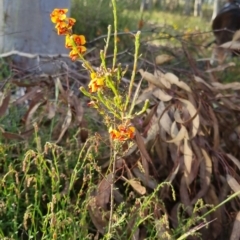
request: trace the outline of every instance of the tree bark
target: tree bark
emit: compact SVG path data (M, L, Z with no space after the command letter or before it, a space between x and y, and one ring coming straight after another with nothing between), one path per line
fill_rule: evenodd
M192 0L185 0L184 3L185 1L184 6L184 14L189 16L191 13L192 4Z
M54 28L54 24L50 20L50 14L54 8L66 8L70 9L70 0L0 0L0 53L5 53L14 50L34 54L61 54L68 53L64 46L64 36L58 36Z
M216 17L219 10L219 0L214 0L213 5L213 9L212 20L216 18L214 17Z
M202 0L195 0L194 7L194 16L197 17L199 16L202 17Z

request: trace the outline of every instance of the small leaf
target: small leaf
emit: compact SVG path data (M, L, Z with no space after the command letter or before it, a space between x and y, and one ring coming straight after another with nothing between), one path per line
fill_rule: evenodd
M188 187L190 183L191 183L189 178L191 171L193 159L193 154L191 146L189 140L186 138L184 138L184 151L183 149L185 169L184 173L186 177L186 183Z
M69 127L71 123L72 119L72 114L70 106L68 104L68 109L67 114L65 118L64 122L62 126L61 132L59 136L57 142L56 140L56 144L60 142L65 133Z
M2 95L0 97L0 117L2 117L6 112L7 111L11 96L11 95L9 92L5 97L4 94L0 92Z
M193 127L192 128L192 133L190 137L192 138L195 137L198 131L200 123L199 115L193 104L189 101L185 99L180 98L176 98L180 101L185 104L186 107L191 117L192 119L193 117L192 123Z
M168 143L175 143L179 142L184 139L185 135L186 137L187 130L182 124L181 128L176 137L170 140L167 140Z
M174 57L166 54L161 54L163 55L158 55L155 60L156 64L160 65L167 62L171 61L173 58Z
M144 195L146 192L146 188L142 186L140 182L134 179L131 179L129 180L124 177L121 178L123 179L132 186L132 187L135 191L141 195Z

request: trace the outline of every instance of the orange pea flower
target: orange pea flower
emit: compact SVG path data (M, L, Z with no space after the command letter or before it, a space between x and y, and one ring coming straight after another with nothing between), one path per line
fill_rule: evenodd
M101 76L96 76L98 75L94 72L92 72L90 76L91 78L91 80L88 86L89 87L89 91L92 93L99 91L97 90L103 87L104 86L104 82L105 78Z
M109 130L110 136L113 139L120 141L125 141L129 139L133 139L135 134L135 128L132 126L126 126L122 124L118 126L118 130L110 128Z
M68 35L70 34L66 35L65 40L65 46L66 48L70 48L70 50L73 46L72 45L72 40L70 35Z
M66 20L68 23L69 27L71 27L75 24L76 20L77 19L71 18L67 18Z
M75 60L79 57L79 54L83 54L87 49L83 46L86 42L85 37L81 35L72 34L72 28L76 21L74 18L67 18L66 15L67 11L68 13L68 9L54 9L50 15L52 23L56 23L55 29L56 27L57 31L57 35L66 35L65 43L65 47L68 48L72 49L70 53L69 54L70 58L74 61ZM72 43L74 42L75 44Z
M113 139L119 139L120 137L120 132L114 129L110 128L109 131L110 137Z
M81 35L79 35L73 34L72 36L74 41L77 46L82 45L84 45L86 43L85 36Z
M73 62L74 61L77 59L78 59L79 55L79 54L83 54L87 50L85 46L78 46L74 48L73 48L69 54L69 55Z
M65 22L58 22L55 27L57 30L58 35L65 35L70 34L71 30L72 29L68 27L70 26Z
M51 19L51 20L53 23L57 23L62 21L66 19L66 14L68 11L68 9L54 9L50 15Z
M65 47L68 48L73 48L74 46L73 47L73 42L71 41L74 41L75 45L78 46L84 45L86 43L85 36L81 35L79 35L73 34L72 36L68 35L66 35L65 43Z

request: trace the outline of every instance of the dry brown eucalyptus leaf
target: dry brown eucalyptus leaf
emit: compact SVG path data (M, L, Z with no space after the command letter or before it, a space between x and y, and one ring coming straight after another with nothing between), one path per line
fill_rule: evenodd
M52 102L48 101L46 105L47 117L49 119L50 119L54 118L56 114L56 109L57 111L56 107L56 103L54 102Z
M234 34L232 40L232 41L236 41L240 40L240 30L237 30Z
M152 93L155 97L164 102L170 101L173 97L169 95L165 92L160 89L155 89Z
M33 87L30 91L27 92L22 96L14 101L14 104L21 104L25 102L26 101L31 100L35 98L36 94L41 93L43 91L39 86L35 86L37 87Z
M222 218L221 209L219 208L215 209L211 214L210 212L210 216L211 220L216 220L209 225L213 239L217 239L222 230ZM204 202L205 200L206 204L211 204L215 206L216 206L219 204L219 200L215 191L215 189L211 184L207 192L204 197Z
M206 73L219 72L220 72L226 69L226 68L236 66L236 64L232 62L229 63L220 65L219 64L216 68L212 68L205 71Z
M154 76L157 77L158 81L165 87L163 88L162 89L162 90L166 88L166 89L170 89L171 87L171 83L165 78L165 74L159 70L155 70L154 72Z
M174 168L171 172L169 176L167 177L166 181L172 183L175 178L177 175L179 171L180 167L180 163L178 162L177 161L175 165L177 166L174 166Z
M159 117L161 116L160 120L160 124L161 128L163 128L170 136L171 130L172 121L168 114L168 111L165 111L166 108L163 102L160 102L157 109L157 116Z
M192 132L189 137L192 138L194 138L196 135L198 131L200 123L199 115L198 112L194 106L191 102L185 99L180 98L176 98L183 103L184 103L184 104L188 111L192 119Z
M172 73L166 73L164 76L167 81L170 81L168 82L172 84L171 85L175 84L176 85L180 88L188 92L192 92L191 88L184 82L183 81L179 81L179 78L175 75Z
M106 212L102 212L97 206L95 197L91 197L93 198L89 201L88 208L90 217L94 225L101 234L104 234L106 227L107 229L108 223L108 217Z
M82 104L78 98L77 99L76 95L72 94L71 95L69 99L69 102L70 104L74 109L75 114L77 122L80 124L81 123L83 118L83 114L84 110L83 109Z
M192 146L193 146L195 152L197 152L197 155L200 161L201 161L200 166L200 172L201 188L194 198L191 202L193 204L195 204L198 200L199 199L203 197L206 193L207 192L211 182L212 170L212 161L205 149L201 149L200 153L199 150L199 149L193 140ZM203 158L202 156L203 154Z
M11 96L11 93L4 94L0 92L0 117L2 117L6 112L8 108Z
M152 177L150 175L148 179L147 180L145 175L144 173L140 171L138 167L134 167L132 170L132 171L137 178L138 179L143 183L143 185L148 187L154 190L156 187L157 189L158 184L156 180Z
M150 83L155 85L156 86L160 87L162 89L166 88L165 87L159 80L159 79L152 74L148 72L144 71L141 68L139 71L142 77L143 78L149 82Z
M160 65L167 62L171 61L173 58L174 57L166 54L160 54L162 55L158 55L155 59L156 64Z
M221 48L229 49L234 50L239 50L240 48L240 42L238 41L231 41L227 42L219 46Z
M239 199L240 197L240 186L236 179L232 176L228 174L227 174L226 178L228 183L230 187L235 193L238 192L239 192Z
M172 124L171 128L171 132L170 136L173 138L174 138L178 135L179 131L178 128L177 123L175 120ZM175 144L179 145L181 143L179 142Z
M217 118L212 108L209 108L209 113L211 118L213 122L213 139L214 147L213 145L214 150L217 150L219 146L220 142L219 141L219 127Z
M131 185L134 190L141 195L142 195L146 194L146 189L145 187L141 185L140 181L139 181L136 179L128 179L122 176L121 178L127 182L127 183Z
M135 135L136 137L136 143L141 154L142 163L144 170L145 176L146 174L146 179L148 179L149 175L149 163L152 164L152 161L149 155L149 154L146 149L146 145L143 139L143 138L137 130L136 131Z
M231 235L230 240L239 240L240 238L240 212L238 212L235 219Z
M60 142L65 133L69 127L72 121L72 114L71 109L69 104L68 107L67 113L65 117L65 119L62 125L60 134L57 141L56 140L56 144Z
M25 125L27 130L28 130L32 127L31 122L33 120L33 116L41 105L44 103L40 102L35 102L34 106L33 104L32 104L26 114L25 117L26 121L25 119Z
M158 157L159 161L160 161L161 165L166 166L167 164L167 143L165 142L166 138L166 132L162 129L160 129L160 137L158 134L154 148Z
M99 184L97 188L96 199L96 204L97 206L103 208L101 209L107 210L107 207L109 203L111 190L111 184L113 184L113 174L111 173L107 175L105 179L104 177L101 182Z
M14 133L3 131L1 131L3 136L4 136L5 139L10 140L24 140L25 139L22 135ZM0 130L4 130L2 129L0 128Z
M238 82L227 83L223 84L218 82L214 82L213 84L212 82L212 86L216 89L221 90L229 90L227 89L236 90L240 90L240 83Z
M142 92L137 99L135 104L137 105L146 100L147 99L148 99L153 95L154 89L155 88L148 88L146 89Z
M190 142L187 138L184 138L184 153L183 151L184 157L184 162L185 168L184 172L186 179L186 183L188 187L190 183L191 185L190 179L189 179L192 167L193 158L193 154Z
M206 87L213 91L213 87L211 85L201 78L197 76L194 76L194 80L199 83L203 83Z
M231 154L226 154L227 156L238 168L240 171L240 161Z
M191 204L190 197L188 191L188 189L186 179L184 175L183 175L181 179L180 188L180 195L181 203L184 204L185 209L186 207L186 212L191 216L193 212L193 208Z
M187 133L187 128L186 130L185 126L182 125L180 130L176 136L176 137L170 140L167 140L168 143L177 143L181 141L185 138Z

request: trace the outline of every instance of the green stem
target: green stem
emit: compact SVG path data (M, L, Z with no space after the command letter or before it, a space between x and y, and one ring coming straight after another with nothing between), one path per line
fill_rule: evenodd
M134 62L131 78L130 82L128 95L126 101L124 110L126 111L130 100L133 86L136 74L137 68L138 55L139 51L140 41L139 42L140 38L140 33L142 32L138 31L135 36L135 47Z
M113 9L114 23L114 49L113 64L113 69L115 69L117 54L117 40L118 36L117 31L117 13L116 0L112 0Z
M107 37L106 44L104 48L104 62L105 64L105 59L107 54L107 50L109 46L110 39L111 33L111 25L109 25L108 28L108 32ZM106 65L105 66L106 68Z
M103 97L101 91L99 91L97 92L99 101L113 114L116 118L121 119L121 117L118 113L117 114L113 108L112 110L112 107L108 104L107 99L103 99Z

